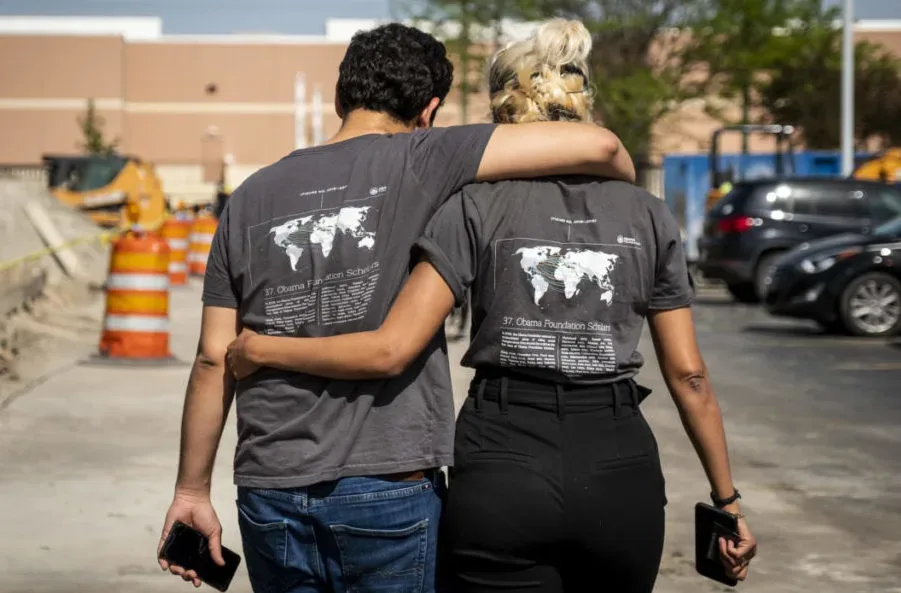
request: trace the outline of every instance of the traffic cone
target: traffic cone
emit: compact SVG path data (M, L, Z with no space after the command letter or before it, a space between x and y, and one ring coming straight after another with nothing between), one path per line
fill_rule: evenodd
M203 211L194 219L191 230L190 241L188 256L189 271L191 275L202 277L205 274L207 262L213 238L217 228L218 220L208 211Z
M88 362L106 364L140 363L161 364L179 363L169 351L169 248L166 240L154 233L132 230L113 241L106 290L106 303L103 328L98 351ZM137 208L129 208L130 221L136 226Z
M168 269L170 286L183 286L187 284L188 272L187 256L189 244L189 237L192 225L191 220L185 220L170 216L162 225L160 233L167 243L169 248L169 260Z

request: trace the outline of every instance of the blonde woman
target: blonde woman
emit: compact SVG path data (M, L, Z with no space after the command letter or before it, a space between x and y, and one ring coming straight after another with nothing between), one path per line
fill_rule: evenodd
M239 379L265 366L341 379L373 379L400 375L441 330L446 316L471 288L473 316L470 347L462 362L476 371L456 426L455 460L441 534L452 592L459 593L490 591L550 593L601 589L623 593L652 591L663 550L665 489L655 438L638 405L651 392L634 381L644 362L636 347L647 318L664 377L709 479L715 504L739 514L738 492L733 487L721 414L696 343L690 306L693 294L676 222L663 202L633 185L617 181L562 177L539 180L473 184L464 188L436 213L418 246L417 265L382 326L374 331L319 339L268 337L246 332L230 347L229 362ZM499 51L490 68L491 108L494 122L515 123L551 120L588 121L592 112L587 62L592 38L581 23L553 19L528 40ZM720 541L721 556L731 575L744 580L757 546L742 517L739 542Z

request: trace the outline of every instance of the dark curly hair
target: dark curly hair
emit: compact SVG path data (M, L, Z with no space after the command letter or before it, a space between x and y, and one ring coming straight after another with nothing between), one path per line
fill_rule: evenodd
M443 44L430 35L415 28L393 23L355 34L340 65L337 87L337 98L344 115L360 108L385 113L404 123L412 123L428 105L432 98L438 97L442 104L450 91L453 75L453 68Z

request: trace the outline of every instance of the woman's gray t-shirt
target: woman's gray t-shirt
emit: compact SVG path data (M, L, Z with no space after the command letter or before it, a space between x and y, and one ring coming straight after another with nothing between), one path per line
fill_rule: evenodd
M438 210L416 246L446 280L459 305L471 287L472 311L472 341L462 363L472 368L499 367L540 379L575 384L599 384L633 377L644 363L637 348L647 311L690 306L694 292L682 247L679 228L666 204L641 188L619 181L569 177L551 179L472 184L463 188Z

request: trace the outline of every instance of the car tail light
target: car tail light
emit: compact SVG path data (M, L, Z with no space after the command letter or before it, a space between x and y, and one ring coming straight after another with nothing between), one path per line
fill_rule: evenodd
M745 216L729 216L718 221L717 226L718 231L723 234L732 233L741 233L746 231L755 226L755 222L754 218Z

